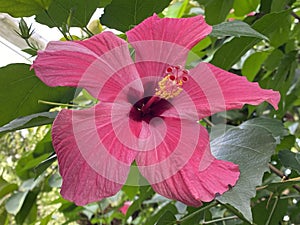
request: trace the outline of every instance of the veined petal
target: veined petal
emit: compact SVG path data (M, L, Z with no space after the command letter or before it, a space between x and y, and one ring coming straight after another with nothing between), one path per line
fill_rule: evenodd
M153 15L131 30L127 32L128 40L135 50L135 60L140 67L145 62L153 62L174 65L180 65L184 66L188 53L192 47L211 32L212 28L206 24L202 16L198 16L189 18L182 18L178 19L172 18L165 18L161 19L157 15ZM159 67L159 63L152 66L152 71L159 71L159 68L155 68L155 65ZM150 70L144 70L139 74L143 74Z
M213 157L210 152L208 132L195 121L185 120L181 120L174 118L163 118L167 128L165 132L165 137L161 144L149 151L141 152L137 155L136 161L141 173L149 182L157 193L169 198L178 200L193 206L200 206L202 201L210 201L214 198L216 194L222 194L235 184L239 176L239 172L238 167L232 163L218 160Z
M199 118L203 118L218 112L234 109L242 108L244 104L258 105L265 101L269 102L277 110L280 99L279 92L260 88L259 84L255 82L249 82L246 78L223 70L208 63L200 63L199 65L190 71L190 79L184 86L184 93L191 98L194 105L197 109ZM184 95L174 98L172 103L181 111L189 107L190 101L186 101ZM164 115L166 116L168 112L166 111Z
M129 53L127 42L119 38L110 32L105 32L83 41L69 41L65 42L59 41L50 42L44 51L39 51L38 56L32 65L38 77L45 83L50 86L64 86L81 87L85 88L96 98L106 101L110 101L113 96L131 82L139 80L139 76L134 65ZM139 93L143 91L141 83L138 88Z
M114 132L111 115L112 104L100 103L102 104L86 110L62 110L58 115L54 122L52 131L53 145L58 157L59 167L63 182L61 192L62 196L67 199L74 202L78 205L83 205L115 194L119 191L126 180L128 175L130 166L135 157L136 152L129 149L120 142ZM126 117L122 108L120 108L120 117Z

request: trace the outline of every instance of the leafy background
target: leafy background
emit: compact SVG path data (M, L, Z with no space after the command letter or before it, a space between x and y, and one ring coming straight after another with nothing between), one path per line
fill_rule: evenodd
M189 207L181 203L167 199L155 193L150 186L133 187L125 185L117 195L82 207L77 206L61 198L58 191L61 184L56 157L51 143L50 126L60 108L84 107L94 102L84 90L79 94L70 88L51 88L44 85L27 64L11 64L0 68L0 160L0 224L83 224L156 224L160 225L173 224L255 224L259 225L292 224L300 224L300 165L299 140L300 93L299 82L300 0L173 0L88 0L0 0L0 12L7 13L16 18L21 18L18 32L28 45L25 51L34 57L39 47L30 39L33 29L26 23L27 17L34 16L38 23L58 29L61 33L61 41L87 38L108 28L120 31L120 37L126 38L123 33L155 13L162 17L182 18L203 14L209 24L213 26L213 32L193 48L187 63L190 67L203 60L259 83L261 87L280 91L281 99L278 112L266 103L256 107L247 105L242 109L217 114L209 119L215 124L200 121L210 131L212 151L216 157L232 161L240 165L241 177L236 186L215 200L198 208ZM104 12L98 21L89 21L97 8L104 8ZM72 32L72 27L79 27L82 31L81 36L75 36ZM126 213L120 209L125 205L130 205Z

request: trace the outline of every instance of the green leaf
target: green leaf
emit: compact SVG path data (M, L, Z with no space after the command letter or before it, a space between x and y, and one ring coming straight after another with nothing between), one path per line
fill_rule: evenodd
M52 123L55 118L57 114L57 112L41 112L43 113L38 113L23 117L18 118L5 125L1 127L0 128L0 134L22 129L27 128L44 125Z
M145 200L154 194L154 192L151 186L141 186L140 189L140 193L139 198L132 203L128 209L126 215L126 220L136 211L140 209L144 200Z
M217 66L226 70L229 70L235 63L239 61L242 56L251 48L262 39L251 37L242 37L240 38L234 38L230 41L226 43L220 48L216 52L211 63ZM285 23L286 19L289 15L290 11L289 10L278 13L274 13L268 14L264 16L255 22L252 26L253 29L262 34L268 37L274 32L281 29L282 27L286 26Z
M234 0L211 0L207 2L205 6L205 18L207 23L211 25L219 24L220 23L224 21L229 12L232 8Z
M20 210L17 214L15 218L18 225L22 225L27 219L29 224L36 220L37 214L37 208L36 204L37 196L39 193L38 189L33 191L30 191L26 197L22 206Z
M189 2L189 0L183 0L185 1L177 2L176 2L168 7L166 13L165 12L165 17L172 18L181 18L184 14L186 10L187 6Z
M110 4L112 0L100 0L100 3L99 8L103 8Z
M6 0L0 0L0 12L4 12L9 14L14 17L28 17L36 14L48 8L48 7L51 2L51 0Z
M292 187L292 186L300 183L300 182L299 178L298 181L292 180L287 180L287 181L271 183L263 187L264 188L274 193L279 193L279 194L286 189Z
M246 78L250 81L253 81L260 70L263 63L266 59L268 57L268 53L266 52L255 52L246 59L243 65L242 70L242 75L248 77Z
M7 195L7 194L11 193L16 190L18 189L18 185L13 183L10 183L5 180L1 177L0 178L0 199Z
M48 9L48 10L44 11L36 16L36 21L40 23L44 24L50 27L85 27L88 23L91 17L99 5L99 0L91 0L87 1L77 0L53 0Z
M295 170L300 174L300 153L295 153L288 150L284 150L279 152L278 156L280 160L285 167L294 169Z
M256 118L249 120L248 120L240 125L240 128L244 128L246 129L249 127L256 127L263 128L270 132L273 136L275 139L289 135L288 134L288 132L281 121L276 119L259 117L260 118Z
M280 62L284 56L283 52L282 51L278 49L274 49L271 53L267 58L264 63L264 66L267 70L272 71L276 69L280 63Z
M260 2L260 0L235 0L233 6L234 10L234 14L237 16L243 16L251 12L255 11Z
M3 225L8 225L9 223L9 219L8 214L4 207L2 205L0 208L0 224Z
M49 186L53 188L56 187L61 187L62 181L62 180L61 176L57 173L53 174L51 177L50 175L49 182Z
M108 27L116 29L120 31L124 32L128 30L133 26L138 24L147 18L153 15L153 13L159 13L168 6L171 0L125 0L127 1L121 0L112 0L111 4L105 7L104 14L100 17L101 24L108 26Z
M74 98L75 88L69 88L61 87L53 88L47 86L35 76L33 70L30 70L30 65L22 64L11 64L7 66L0 68L0 83L2 84L0 92L0 106L1 104L0 113L0 127L14 119L36 113L48 111L52 106L47 105L38 103L39 100L44 100L58 102L67 102Z
M174 214L170 211L169 210L165 212L159 219L156 224L157 225L171 225L176 224L176 218Z
M40 175L48 168L57 160L57 157L55 153L52 154L46 159L38 164L39 165L34 168L35 175L36 177Z
M222 136L213 140L211 143L211 149L213 154L216 158L233 162L239 165L240 173L240 177L236 185L230 190L217 198L222 204L230 204L243 214L246 219L251 222L252 218L250 203L251 198L256 195L256 186L260 185L261 183L264 172L268 171L268 163L272 154L273 154L276 145L275 140L271 134L266 129L255 126L247 126L243 128L238 127L230 129Z
M254 224L261 225L270 225L281 224L283 216L285 216L287 211L288 203L288 199L278 199L278 197L277 197L270 199L271 200L266 199L262 201L253 207L253 214Z
M36 167L46 160L50 158L49 157L54 151L51 140L51 132L49 131L42 140L38 143L33 151L25 155L20 159L18 161L16 168L16 173L21 179L26 180L30 178L35 178L37 175L36 171ZM56 160L54 158L49 161L54 160Z
M165 213L170 212L174 215L178 213L177 209L174 205L173 203L168 203L168 204L162 207L158 207L156 211L151 214L151 216L149 216L144 224L145 225L150 225L154 224L162 218Z
M254 37L267 40L269 39L265 36L261 34L252 28L246 23L238 20L234 20L236 21L228 22L224 22L220 24L214 25L213 28L212 33L211 31L210 36L219 37L233 36L237 37L246 36L250 37Z

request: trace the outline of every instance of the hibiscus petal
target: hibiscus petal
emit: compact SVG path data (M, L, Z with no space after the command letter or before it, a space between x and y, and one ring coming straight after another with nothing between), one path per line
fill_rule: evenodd
M134 81L139 80L139 76L134 65L129 52L127 43L110 32L104 32L83 41L69 41L65 42L59 41L50 42L45 50L38 52L38 56L32 65L38 77L45 83L50 86L64 86L81 87L85 88L96 98L108 101L127 85ZM139 92L143 91L141 83L135 87Z
M139 73L143 76L149 72L153 74L160 75L164 72L159 64L159 63L173 65L180 65L184 66L188 53L192 47L211 32L212 28L206 24L202 16L197 16L189 18L183 18L179 19L171 18L165 18L161 19L157 15L153 15L131 30L127 32L128 40L135 50L135 61L136 61ZM145 62L157 62L153 65L145 68L143 64Z
M196 111L192 110L185 110L191 108L191 101L196 109L197 107L198 115L191 116L194 118L203 118L211 115L215 113L233 109L237 109L242 108L244 104L258 105L265 101L269 102L275 109L278 109L278 104L280 100L280 95L278 91L262 89L256 82L249 82L246 78L223 70L208 63L200 63L199 65L190 71L190 78L188 82L183 85L184 93L172 99L172 103L181 114L182 118L186 114L190 113L189 117ZM171 111L166 111L163 115L176 115ZM191 99L190 101L187 97Z
M181 120L174 118L164 118L167 129L162 136L165 135L163 141L153 149L144 152L140 152L137 156L136 161L141 173L149 182L157 193L169 198L178 200L193 206L200 206L202 201L211 201L218 194L222 194L235 184L239 176L238 166L232 163L215 159L211 154L209 144L209 138L206 129L193 121L187 120Z
M135 157L136 152L129 149L122 144L117 137L114 131L111 118L112 104L102 104L86 110L62 110L58 115L54 122L52 132L53 145L58 157L59 167L63 182L61 192L62 196L67 199L74 202L78 205L83 205L115 194L119 191L126 180L129 172L130 166ZM119 117L126 121L126 116L122 108L118 108L120 113Z

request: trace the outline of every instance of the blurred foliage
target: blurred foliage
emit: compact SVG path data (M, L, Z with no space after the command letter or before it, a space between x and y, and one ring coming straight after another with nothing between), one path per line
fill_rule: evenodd
M37 21L50 27L56 27L61 33L62 40L83 39L108 28L112 28L124 32L154 13L171 18L189 17L201 14L205 15L206 21L213 26L213 32L193 48L187 62L187 67L191 67L202 61L209 61L217 66L245 77L250 81L258 82L261 87L280 91L281 99L279 110L275 111L266 103L259 106L246 106L242 109L217 114L210 118L215 124L210 130L212 139L211 143L214 154L240 164L242 174L240 183L230 191L217 199L198 208L189 207L181 203L167 199L155 193L150 186L133 187L125 185L117 195L88 205L79 207L61 198L59 192L61 181L55 154L51 142L50 128L58 110L73 104L77 107L89 106L95 101L84 91L77 93L74 99L74 90L66 88L51 88L46 86L35 77L33 71L29 71L29 65L13 64L0 68L1 95L0 144L0 224L41 224L77 224L81 225L100 224L182 224L186 225L201 224L264 224L268 225L283 224L300 224L300 155L299 151L300 129L299 124L300 110L300 66L299 46L300 38L300 0L198 0L150 1L96 0L90 1L50 0L44 1L36 0L8 1L0 0L0 12L4 12L16 17L24 17L35 15ZM91 16L98 7L104 7L104 12L97 24L97 31L91 30L89 23ZM235 151L234 155L225 156L217 151L225 140L230 141L233 146L223 146L225 152ZM71 31L71 27L81 27L83 37L75 37ZM61 103L58 105L38 104L38 100ZM35 56L36 50L29 43L27 51Z

